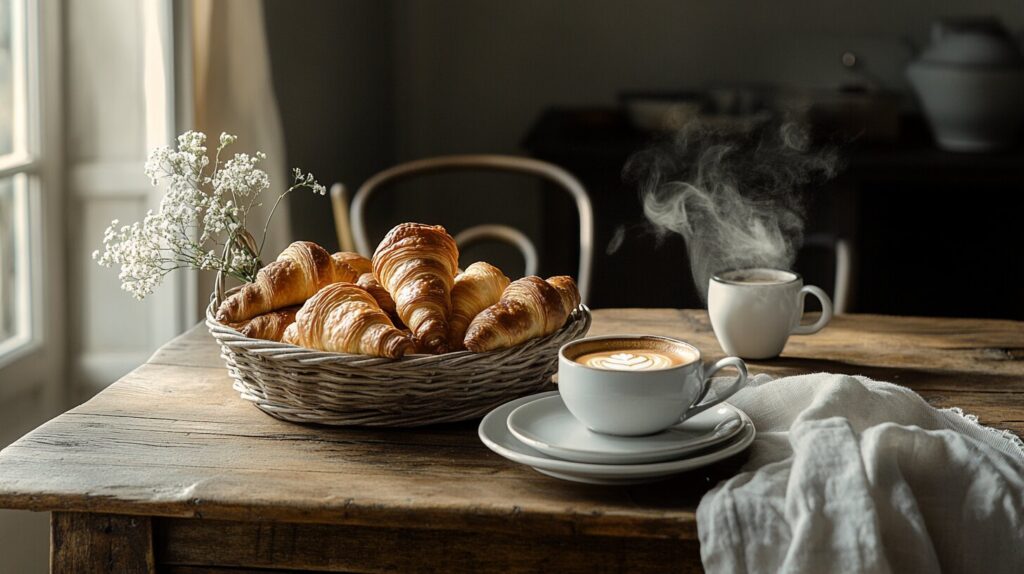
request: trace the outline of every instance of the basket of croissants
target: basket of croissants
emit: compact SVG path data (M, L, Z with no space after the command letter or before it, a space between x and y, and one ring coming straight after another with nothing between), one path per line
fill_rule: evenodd
M495 406L546 387L557 368L557 351L562 344L585 335L592 319L571 276L525 277L512 282L495 266L479 261L459 271L456 241L442 227L406 222L390 230L370 259L346 251L332 254L313 242L297 241L259 271L255 281L226 291L220 276L207 313L207 326L220 346L236 391L266 413L286 421L332 425L415 426L479 418Z

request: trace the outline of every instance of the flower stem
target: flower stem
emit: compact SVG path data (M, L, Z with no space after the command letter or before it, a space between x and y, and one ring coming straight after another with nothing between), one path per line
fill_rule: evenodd
M256 255L257 258L260 258L266 241L270 222L280 203L284 198L286 196L294 190L305 185L305 183L299 183L291 186L286 191L279 195L272 208L265 223L262 236Z

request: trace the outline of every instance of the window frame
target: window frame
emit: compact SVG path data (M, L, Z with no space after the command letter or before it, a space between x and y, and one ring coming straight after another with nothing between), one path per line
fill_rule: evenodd
M46 118L54 108L53 94L46 97L41 88L45 75L51 75L56 63L47 61L57 56L53 45L44 46L43 41L54 42L41 33L41 11L53 12L38 0L12 0L12 32L13 126L12 153L0 157L0 178L14 178L14 250L15 266L14 297L17 327L13 335L0 342L0 370L43 347L47 336L43 310L45 268L47 264L44 253L44 194L55 194L52 174L55 158L47 165L47 152L53 147L44 131L44 126L54 129L58 118Z

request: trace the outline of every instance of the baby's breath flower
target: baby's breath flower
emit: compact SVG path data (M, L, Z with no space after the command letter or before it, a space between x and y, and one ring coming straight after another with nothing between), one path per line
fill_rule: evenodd
M293 176L295 184L292 189L299 187L308 187L314 194L325 195L327 191L325 186L321 185L314 177L312 173L303 173L301 169L297 168L293 168Z
M177 149L164 146L153 150L145 165L145 173L155 187L164 183L166 190L158 211L149 211L142 221L119 227L119 221L114 219L103 233L103 249L94 251L91 256L99 265L107 267L118 265L122 288L140 300L152 292L167 273L179 268L190 268L220 271L244 281L253 281L260 265L260 255L269 225L268 218L257 251L252 252L252 242L239 239L246 233L245 223L249 208L263 204L256 199L270 187L269 175L259 165L267 156L259 150L252 155L241 153L222 163L219 153L238 139L235 135L220 133L212 173L207 173L211 161L207 155L206 134L189 130L177 137ZM300 187L306 187L323 196L327 190L311 176L295 168L293 185L278 196L275 208L288 193Z
M243 153L235 155L232 159L228 160L212 179L212 184L215 192L220 194L229 193L236 197L247 197L251 195L257 195L270 187L268 174L258 167L261 160L260 154L252 156Z

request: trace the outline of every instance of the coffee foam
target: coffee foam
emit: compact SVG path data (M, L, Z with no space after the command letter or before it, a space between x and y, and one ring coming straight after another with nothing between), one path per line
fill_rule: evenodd
M658 338L610 338L579 342L564 352L568 359L588 367L606 370L636 371L665 369L688 364L698 360L699 356L697 352L681 344Z
M583 355L574 360L580 364L597 369L624 371L644 371L665 369L680 364L671 357L660 352L644 350L618 350L616 351L604 351Z
M794 273L788 271L766 268L752 268L750 269L741 269L722 273L716 276L719 280L730 283L760 285L790 283L799 277Z

